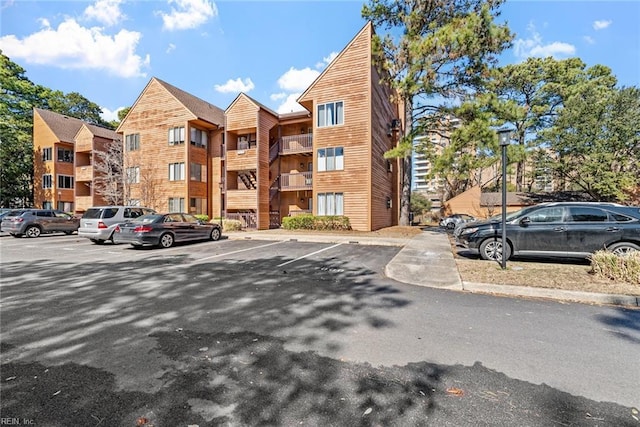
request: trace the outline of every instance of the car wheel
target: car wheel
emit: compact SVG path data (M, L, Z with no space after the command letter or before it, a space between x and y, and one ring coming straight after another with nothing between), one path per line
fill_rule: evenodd
M25 235L30 238L36 238L40 236L41 232L40 228L36 226L29 226L25 231Z
M91 239L92 242L98 245L101 245L105 243L105 241L100 239Z
M159 246L163 248L170 248L174 243L174 239L172 235L168 233L164 233L166 234L161 235L159 242Z
M503 253L502 247L502 243L501 239L490 238L483 241L479 249L480 255L482 259L487 260L501 261ZM509 259L511 255L511 249L508 243L504 251L505 261Z
M446 228L450 230L453 230L455 228L456 224L452 222L450 222L446 224Z
M608 247L608 250L612 253L618 256L623 256L633 252L640 251L640 246L633 243L627 242L619 242L621 243L616 243Z
M11 233L11 236L15 237L13 238L18 238L22 237L22 234L17 234Z
M65 235L72 235L73 233L73 231L65 231L65 233L64 231Z
M221 237L221 232L219 228L215 228L211 231L210 238L213 241L218 241Z

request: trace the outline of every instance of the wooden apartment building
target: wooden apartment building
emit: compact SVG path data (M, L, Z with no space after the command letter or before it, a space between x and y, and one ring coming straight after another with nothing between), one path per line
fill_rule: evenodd
M125 197L128 201L163 211L181 211L242 220L245 227L261 229L279 227L283 218L307 212L317 215L342 215L348 217L353 229L369 231L398 224L398 162L385 160L384 153L396 145L401 125L399 107L391 102L391 89L384 85L372 61L373 26L368 22L298 100L306 111L278 114L241 92L225 111L157 78L151 78L116 131L124 147ZM89 196L75 192L77 208L86 208L79 198ZM76 124L75 133L81 136L89 131ZM82 165L90 166L90 157L82 155ZM69 168L69 173L85 171L78 166ZM88 147L76 141L76 151ZM67 145L73 151L73 142Z
M96 175L93 165L93 152L107 150L110 144L120 144L119 135L114 131L86 123L81 120L35 107L33 115L34 167L34 205L41 208L56 209L68 212L82 212L91 206L104 204L104 201L92 188Z

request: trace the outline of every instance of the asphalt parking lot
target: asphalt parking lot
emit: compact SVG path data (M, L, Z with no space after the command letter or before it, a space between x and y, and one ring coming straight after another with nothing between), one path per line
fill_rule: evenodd
M33 425L167 426L190 425L531 425L589 425L589 417L604 421L599 425L636 425L630 405L636 405L638 328L636 313L612 308L493 298L403 284L384 277L384 266L397 254L401 247L337 243L227 239L186 244L167 249L135 249L127 245L97 245L76 236L46 235L36 239L0 237L2 280L0 352L2 361L0 417L33 420ZM561 363L580 354L580 363ZM589 366L589 375L580 374Z

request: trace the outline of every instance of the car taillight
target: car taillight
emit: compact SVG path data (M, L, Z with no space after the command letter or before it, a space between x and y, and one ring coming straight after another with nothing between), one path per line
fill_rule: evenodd
M134 232L142 232L140 233L148 232L152 231L152 228L149 226L136 226L133 231Z
M98 223L98 228L101 229L107 229L108 227L104 222L100 221Z
M24 220L24 218L20 217L16 218L15 217L14 222L23 222Z
M114 227L114 232L119 233L121 232L121 230L119 226L117 224L115 228Z

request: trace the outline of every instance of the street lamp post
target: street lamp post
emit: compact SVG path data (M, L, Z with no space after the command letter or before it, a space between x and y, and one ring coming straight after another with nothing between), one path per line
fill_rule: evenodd
M506 176L507 178L507 146L509 145L510 131L505 129L500 129L498 132L502 155L502 204L501 227L501 269L506 270L506 250L507 246L506 235L506 215L507 193Z
M220 197L220 225L221 229L223 225L223 213L224 195L223 197L224 182L220 181L219 183Z

